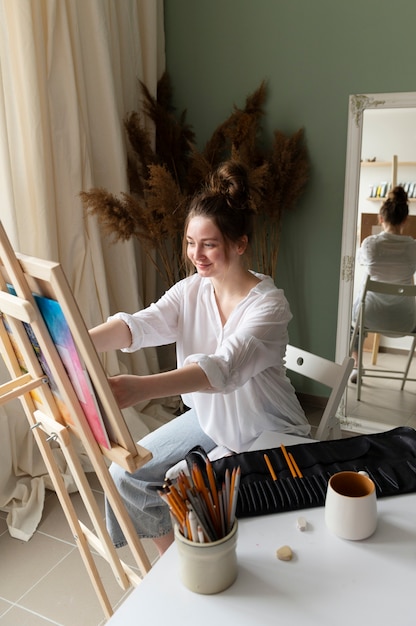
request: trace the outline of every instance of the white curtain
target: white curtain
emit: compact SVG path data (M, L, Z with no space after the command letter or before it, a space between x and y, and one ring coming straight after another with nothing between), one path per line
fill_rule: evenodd
M143 80L153 95L164 67L163 0L0 0L0 218L16 251L61 263L87 326L95 326L116 310L135 311L142 307L141 278L144 272L135 242L112 244L101 236L96 221L84 215L79 192L101 186L116 194L129 189L126 174L126 149L123 122L126 113L140 108L139 80ZM40 519L47 476L21 410L4 404L0 409L0 508L9 512L8 519L10 534L29 540ZM136 439L172 416L161 405L137 407L140 412L127 411L125 417ZM120 360L113 354L105 363L108 373L114 374L125 368L134 373L150 373L158 370L156 351L148 350Z

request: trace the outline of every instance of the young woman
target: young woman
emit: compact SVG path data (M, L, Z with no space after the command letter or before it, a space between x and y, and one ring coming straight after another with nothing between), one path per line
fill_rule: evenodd
M113 464L111 472L140 537L153 538L161 554L171 544L173 535L169 511L157 494L168 469L184 458L188 451L198 443L208 452L219 445L233 452L246 451L263 430L271 430L307 436L311 430L285 372L284 359L288 337L287 326L292 316L282 290L277 289L271 278L248 270L245 257L253 231L253 212L250 204L247 175L243 167L235 162L226 162L214 174L208 186L191 201L184 231L184 252L192 273L169 289L155 304L134 314L119 313L90 332L98 352L116 349L134 351L143 347L176 343L177 369L164 373L144 376L122 375L109 380L120 407L125 408L144 400L181 394L188 411L143 438L139 443L152 452L154 459L132 475ZM126 542L111 510L107 506L107 525L115 545L120 548Z
M404 235L403 231L409 212L407 194L402 186L396 186L388 195L379 212L379 222L383 229L381 233L367 237L362 243L358 256L358 262L367 268L367 272L373 280L377 281L404 284L413 284L414 276L416 269L416 241L410 236ZM416 305L410 298L393 296L387 297L381 294L369 293L366 298L365 309L365 316L372 328L380 328L393 331L413 331L416 326ZM356 365L358 357L358 334L352 352ZM360 297L354 302L353 321L357 319ZM357 383L357 370L354 369L349 380L353 383ZM366 274L364 281L368 278Z

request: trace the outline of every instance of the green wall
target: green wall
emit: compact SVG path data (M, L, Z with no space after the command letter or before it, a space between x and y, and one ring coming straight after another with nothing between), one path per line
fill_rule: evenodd
M269 87L263 126L269 137L275 128L290 134L304 126L312 169L307 191L296 208L286 215L278 264L277 284L285 290L294 316L289 328L291 343L333 359L335 352L347 129L348 100L349 94L416 91L416 3L411 0L212 0L165 0L165 24L167 69L173 82L175 106L180 111L186 107L188 122L194 127L200 148L218 124L228 116L234 103L243 107L246 97L265 79Z

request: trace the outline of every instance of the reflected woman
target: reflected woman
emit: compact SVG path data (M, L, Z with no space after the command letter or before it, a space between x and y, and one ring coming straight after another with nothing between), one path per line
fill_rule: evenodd
M358 254L358 262L367 268L367 274L375 281L409 285L414 283L414 274L416 270L416 240L402 233L409 214L408 198L403 186L396 186L388 195L379 212L379 223L382 227L382 232L376 235L372 235L364 239ZM367 293L365 305L365 314L369 327L401 332L412 332L416 327L416 306L412 299L373 293ZM358 332L352 350L352 355L355 361L355 367L350 378L350 382L357 383L358 337ZM356 322L361 298L361 293L354 303L353 314L353 325ZM368 279L366 274L363 283Z

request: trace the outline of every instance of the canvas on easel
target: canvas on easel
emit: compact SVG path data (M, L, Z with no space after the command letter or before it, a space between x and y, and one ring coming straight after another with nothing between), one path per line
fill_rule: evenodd
M92 556L91 549L97 551L108 561L120 586L124 589L141 582L137 573L120 560L108 534L99 509L74 447L74 437L80 441L102 486L105 495L116 516L133 556L142 575L150 569L150 563L108 470L108 461L113 461L131 473L151 459L151 453L134 442L112 393L103 367L65 277L60 264L15 253L0 221L0 350L12 380L0 386L0 404L19 397L88 572L106 616L112 615L112 608ZM60 445L89 516L93 531L79 521L51 450L52 440Z
M108 419L104 420L88 373L81 360L61 307L57 301L33 294L43 319L63 363L88 423L98 444L108 449L112 448L109 433L112 432L111 425ZM73 426L71 415L63 401L44 355L30 324L24 323L24 327L43 371L46 376L64 422ZM16 353L17 353L22 373L27 371L26 365L6 320L4 317L4 324ZM11 285L7 285L9 292L16 295L15 290Z

